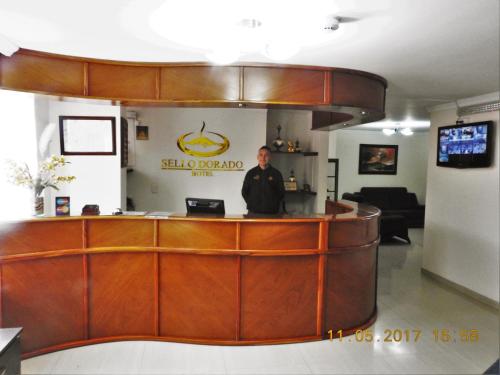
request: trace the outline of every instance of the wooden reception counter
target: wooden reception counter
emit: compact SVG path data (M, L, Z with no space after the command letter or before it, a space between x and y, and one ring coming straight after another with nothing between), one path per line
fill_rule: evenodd
M165 218L98 216L35 219L0 223L0 318L2 327L23 327L22 350L24 358L65 348L116 340L154 340L231 345L297 342L327 338L329 330L344 330L344 335L372 324L376 315L376 286L379 210L373 207L344 201L326 206L331 215L254 217L245 216L205 217L172 216Z

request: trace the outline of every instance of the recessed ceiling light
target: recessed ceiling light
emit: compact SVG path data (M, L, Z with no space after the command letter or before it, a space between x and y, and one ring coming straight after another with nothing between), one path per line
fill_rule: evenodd
M385 135L390 136L395 134L396 132L396 130L394 129L390 129L386 128L382 130Z

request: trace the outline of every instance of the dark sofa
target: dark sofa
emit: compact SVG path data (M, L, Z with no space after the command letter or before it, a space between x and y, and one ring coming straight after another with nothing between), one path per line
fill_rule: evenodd
M405 187L363 187L360 191L353 194L345 192L341 198L358 202L365 202L373 205L382 210L382 216L402 216L406 219L408 227L413 228L420 228L424 226L425 210L425 206L419 204L415 193L409 193Z

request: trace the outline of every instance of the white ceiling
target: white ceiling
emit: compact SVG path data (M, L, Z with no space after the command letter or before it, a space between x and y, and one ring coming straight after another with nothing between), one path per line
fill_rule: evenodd
M354 17L359 21L342 24L328 41L302 49L298 54L282 63L328 66L363 70L381 75L389 81L386 110L389 120L400 121L410 118L414 120L428 120L427 107L499 90L499 38L499 0L325 0L331 3L332 13L344 17ZM184 47L164 39L153 32L147 21L151 12L162 4L164 0L93 0L79 1L57 0L0 0L0 33L23 48L70 55L114 60L163 62L182 61L207 61L205 50ZM247 54L239 60L250 62L273 62L260 54ZM282 16L286 17L292 0L267 0L282 5ZM226 12L214 5L211 14L205 14L209 19ZM316 0L293 2L308 8L316 6ZM189 3L188 9L197 12L197 0L180 0ZM178 14L189 22L189 14ZM251 7L253 2L247 1L246 6ZM203 29L192 28L201 34Z

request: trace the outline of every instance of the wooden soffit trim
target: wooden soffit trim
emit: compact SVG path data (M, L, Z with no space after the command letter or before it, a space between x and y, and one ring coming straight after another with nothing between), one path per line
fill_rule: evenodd
M313 110L313 129L327 130L380 120L385 117L385 96L387 81L380 76L362 71L328 67L255 63L241 63L224 66L219 66L202 63L156 63L126 62L73 57L22 49L10 57L0 56L0 88L59 96L110 100L114 103L125 106L208 107L234 107Z

